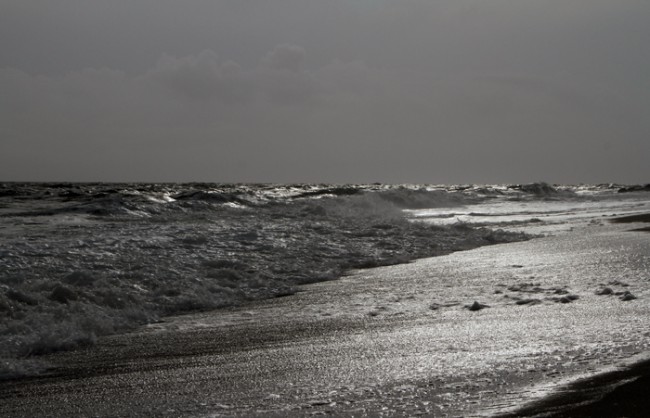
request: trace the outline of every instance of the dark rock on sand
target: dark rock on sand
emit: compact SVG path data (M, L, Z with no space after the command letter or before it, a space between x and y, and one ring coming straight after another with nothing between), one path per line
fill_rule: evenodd
M547 289L542 288L540 283L522 283L507 287L508 291L518 292L539 293L544 291Z
M542 301L539 299L530 298L528 299L524 299L516 301L516 304L519 305L536 305L541 303Z
M568 295L560 297L554 297L550 299L554 301L554 302L563 303L570 303L580 298L578 297L580 296L573 294L568 294Z
M626 291L620 296L620 300L625 301L630 301L636 299L637 299L637 297L628 291Z
M489 308L489 305L478 303L480 302L474 301L473 304L469 305L465 305L465 308L471 311L477 311L481 310L485 308Z
M611 295L614 293L612 289L609 287L599 288L595 293L597 295Z
M626 283L618 280L612 280L614 281L610 281L608 284L616 286L628 287L630 285Z
M456 306L460 304L456 302L444 303L445 304L435 303L436 302L429 304L429 309L432 310L438 310L442 308L446 308Z

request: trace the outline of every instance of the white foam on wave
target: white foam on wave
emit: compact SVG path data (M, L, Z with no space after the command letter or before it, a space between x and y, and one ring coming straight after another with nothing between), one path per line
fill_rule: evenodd
M639 213L650 212L650 196L644 194L622 198L618 193L600 190L596 193L590 193L569 199L555 200L535 199L513 199L509 196L504 196L475 204L452 207L406 210L407 214L414 219L440 225L448 225L459 223L521 230L533 226L537 233L542 232L557 232L570 223L575 226L576 222L584 221L588 222L608 217ZM544 231L544 225L549 227Z

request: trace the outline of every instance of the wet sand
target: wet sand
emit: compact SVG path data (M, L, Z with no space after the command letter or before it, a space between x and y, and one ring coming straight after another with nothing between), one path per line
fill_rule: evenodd
M610 221L617 223L650 223L650 214L641 214L639 215L634 215L622 217L615 218ZM650 226L633 229L633 231L650 232Z
M575 382L561 389L559 393L508 414L501 415L500 418L517 417L550 417L557 418L572 417L576 418L599 417L607 418L622 417L647 417L650 410L650 360L645 360L628 367Z
M594 375L650 350L650 235L627 231L625 225L593 225L567 233L523 242L481 248L396 266L360 271L339 280L305 286L299 294L220 311L172 318L134 333L103 338L92 348L46 356L56 367L45 377L0 382L0 416L306 416L317 413L339 416L473 416L505 414L527 405L538 405L523 411L531 416L544 409L537 402L551 399L555 392L581 377ZM627 375L614 375L616 382Z
M641 214L637 215L633 215L621 217L616 218L612 219L612 222L617 223L638 223L636 222L645 223L650 223L650 214Z

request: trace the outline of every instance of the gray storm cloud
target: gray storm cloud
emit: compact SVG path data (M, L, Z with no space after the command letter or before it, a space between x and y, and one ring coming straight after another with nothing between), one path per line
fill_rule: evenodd
M182 6L172 1L110 2L65 0L55 3L6 1L0 20L0 180L281 181L494 182L647 182L650 124L646 116L650 106L650 56L645 51L650 32L650 3L630 1L432 1L419 0L363 2L298 0L186 2Z
M271 52L266 55L264 62L272 68L280 70L286 70L294 72L299 72L302 68L305 56L305 49L299 46L287 44L277 45Z
M178 58L165 54L159 61L155 67L146 73L145 77L158 83L184 99L208 101L213 100L225 103L239 103L265 99L278 104L302 104L318 91L318 82L307 73L301 70L305 52L303 48L293 45L282 44L277 46L260 60L260 66L246 70L232 60L222 62L214 51L204 50L198 54Z
M214 99L226 102L237 102L245 100L253 93L251 84L239 65L230 60L222 64L214 51L204 50L197 55L178 58L165 54L154 68L147 73L146 77L152 79L176 94L191 100L207 100Z

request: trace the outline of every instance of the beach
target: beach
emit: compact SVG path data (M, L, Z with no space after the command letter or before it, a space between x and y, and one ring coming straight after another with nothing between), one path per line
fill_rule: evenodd
M555 397L572 384L639 363L650 347L649 267L650 234L630 230L630 225L601 222L582 225L570 231L523 242L484 247L398 265L355 271L338 280L306 285L295 295L264 300L216 312L171 317L131 333L100 338L94 347L43 356L53 366L46 375L0 383L0 413L4 416L120 416L304 416L314 414L341 416L514 416L538 414L544 401L559 403ZM612 375L617 382L629 375ZM587 399L596 401L602 392ZM627 416L640 416L627 409ZM615 392L611 396L632 396Z
M313 0L49 1L2 0L0 10L0 418L101 417L428 417L650 417L650 212L650 79L650 1Z

